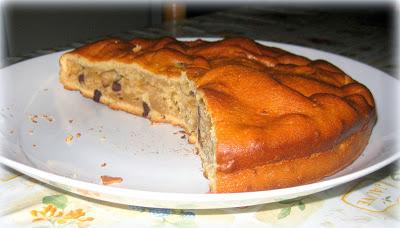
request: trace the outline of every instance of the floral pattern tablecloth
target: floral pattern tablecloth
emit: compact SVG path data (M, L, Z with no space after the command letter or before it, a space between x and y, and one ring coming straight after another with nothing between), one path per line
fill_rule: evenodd
M63 191L37 181L4 166L0 166L0 227L35 227L39 228L52 227L190 227L396 227L400 226L400 166L395 163L362 178L322 192L296 199L261 205L238 208L202 210L183 210L139 207L134 205L119 205L86 198Z

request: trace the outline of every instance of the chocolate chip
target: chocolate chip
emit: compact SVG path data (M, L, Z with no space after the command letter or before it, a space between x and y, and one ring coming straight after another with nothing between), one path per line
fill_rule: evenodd
M94 92L93 100L96 102L100 102L100 98L102 95L102 93L98 90L96 89Z
M112 85L112 90L116 92L117 92L121 90L121 84L119 82L115 81L114 81Z
M78 77L79 84L80 82L81 84L85 82L85 79L83 74L80 74Z
M150 108L146 102L143 102L143 117L147 117L149 112L150 112Z

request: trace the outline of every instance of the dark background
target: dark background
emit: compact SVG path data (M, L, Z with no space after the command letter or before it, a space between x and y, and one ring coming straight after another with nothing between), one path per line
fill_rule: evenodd
M32 51L70 44L72 42L95 38L109 35L120 32L134 29L158 26L165 22L163 15L163 9L164 5L159 3L156 4L143 2L138 4L129 4L125 2L110 5L106 3L95 4L83 3L79 4L57 3L25 3L8 1L2 7L4 30L3 34L5 45L5 51L7 56L17 56ZM196 4L186 4L186 18L189 18L232 8L235 6L219 5L214 5L208 6Z
M5 1L1 7L2 44L2 59L6 59L19 56L23 56L38 50L60 47L69 47L71 43L98 39L129 30L153 27L162 27L169 23L164 16L164 12L166 5L159 2L148 2L134 3L120 2L89 4L91 2L81 3L36 3ZM272 6L292 11L310 9L324 13L329 13L331 20L341 21L337 23L329 23L329 26L343 27L343 29L357 30L359 28L349 28L344 18L351 18L351 20L357 20L359 25L365 25L379 27L382 32L382 36L386 36L389 44L393 44L395 20L395 10L392 4L386 4L366 5L362 4L354 5L337 5L319 4L315 5L304 4L292 5L284 3ZM203 17L217 12L226 11L242 7L259 5L265 7L269 4L253 3L242 4L236 3L220 3L208 5L196 3L185 2L186 15L184 19L190 19L196 17ZM284 13L276 13L265 16L266 20L271 19L282 21L289 20ZM323 38L314 42L324 42ZM216 34L222 36L226 34ZM172 33L171 35L180 35Z

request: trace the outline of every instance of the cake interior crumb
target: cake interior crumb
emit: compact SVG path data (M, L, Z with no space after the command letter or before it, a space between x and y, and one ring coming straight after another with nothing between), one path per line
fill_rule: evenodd
M212 121L207 109L207 104L203 99L203 94L199 92L193 81L190 81L184 73L175 80L168 80L164 78L153 75L139 68L132 67L122 68L107 67L105 68L100 65L95 65L91 66L72 61L66 61L70 69L66 76L70 82L72 87L77 88L82 91L100 91L102 95L98 101L107 104L117 104L124 107L130 107L127 111L137 115L142 116L156 122L171 123L184 129L173 134L181 134L179 137L186 140L190 143L195 144L196 154L200 155L203 167L206 171L208 177L213 180L216 167L212 164L215 164L215 135ZM88 129L100 134L99 142L103 143L108 139L103 135L104 131L103 126ZM112 87L114 83L118 83L118 89ZM84 77L84 80L80 80L79 77ZM118 98L123 97L123 102ZM88 93L94 96L92 92Z

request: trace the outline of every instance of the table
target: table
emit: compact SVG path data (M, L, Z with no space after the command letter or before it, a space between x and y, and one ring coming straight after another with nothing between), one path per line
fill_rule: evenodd
M400 170L398 164L392 164L370 175L340 186L315 194L293 200L240 208L201 210L185 210L150 208L115 204L93 200L76 195L52 187L0 165L0 227L133 227L159 227L163 226L176 227L268 227L276 226L283 227L299 226L304 227L340 227L344 226L359 227L397 227L400 223ZM367 23L357 15L300 8L255 7L248 6L189 19L180 23L174 28L167 24L162 27L128 31L110 35L125 38L137 36L154 37L169 35L185 37L247 36L253 38L307 46L347 56L373 66L393 76L397 74L393 56L390 29L379 24ZM8 63L13 63L36 56L80 46L93 40L73 43L68 47L59 47L49 50L41 50L21 56L9 58Z

